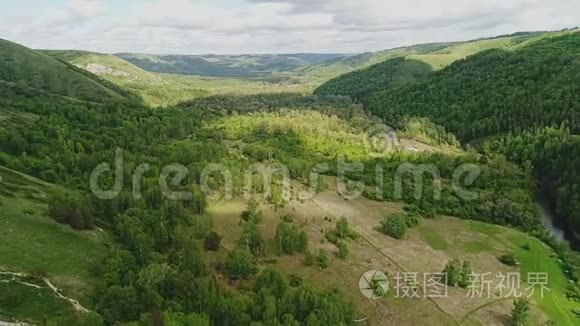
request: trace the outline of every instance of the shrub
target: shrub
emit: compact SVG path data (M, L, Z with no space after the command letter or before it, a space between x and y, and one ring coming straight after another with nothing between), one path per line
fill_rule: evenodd
M277 228L275 238L277 246L278 254L285 254L292 255L305 252L308 247L308 238L305 232L298 229L295 225L287 223L283 221L284 222L280 222Z
M470 275L472 272L471 265L469 261L465 261L462 263L459 259L454 259L448 263L443 271L447 276L447 285L456 287L467 288L471 284L472 280Z
M264 248L264 241L261 234L260 230L257 225L252 222L245 225L242 234L240 241L240 245L246 248L252 252L255 256L259 256L263 254Z
M303 285L303 278L296 274L292 274L289 276L289 280L290 286L295 287L299 287Z
M399 214L393 214L385 217L381 223L381 231L385 234L396 239L402 239L405 237L407 229L407 224L405 215Z
M207 236L204 241L204 246L206 250L211 251L217 251L220 247L222 238L215 232L210 232Z
M349 253L349 250L347 245L346 242L342 241L340 241L337 247L338 247L338 251L337 256L341 259L346 259Z
M316 259L320 268L322 269L326 269L328 267L329 261L328 255L327 255L325 251L321 249Z
M229 255L225 265L225 269L227 274L233 279L247 279L251 276L256 273L257 269L256 260L253 254L249 250L245 249L237 249Z
M517 257L512 253L508 254L506 254L499 257L498 258L499 261L505 265L514 267L515 266L519 265L519 262Z
M89 200L87 198L71 194L67 194L57 193L52 196L49 202L49 216L56 221L63 224L66 224L77 230L94 229L94 223L93 210Z
M512 311L511 320L510 325L515 326L522 326L527 324L527 320L529 309L529 301L525 298L522 298L514 300L514 307Z

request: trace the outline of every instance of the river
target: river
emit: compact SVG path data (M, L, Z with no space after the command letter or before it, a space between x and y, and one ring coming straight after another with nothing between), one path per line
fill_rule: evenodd
M543 223L548 230L552 233L554 237L560 241L564 242L568 242L573 249L580 251L580 239L576 239L574 235L570 232L567 232L564 225L559 221L558 217L554 214L545 198L538 197L536 201L537 208L540 215Z

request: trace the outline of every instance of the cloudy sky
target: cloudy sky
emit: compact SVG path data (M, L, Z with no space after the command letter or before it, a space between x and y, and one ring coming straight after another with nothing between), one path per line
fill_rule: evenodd
M20 0L16 1L0 0L0 37L35 48L60 49L82 49L109 53L132 52L167 54L188 54L211 53L222 54L245 53L345 52L350 53L381 50L398 46L427 42L463 40L529 30L553 30L580 25L580 0L315 0Z

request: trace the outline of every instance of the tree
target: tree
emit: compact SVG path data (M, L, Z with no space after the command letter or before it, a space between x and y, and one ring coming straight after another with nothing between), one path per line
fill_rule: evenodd
M264 250L264 242L259 229L257 225L252 222L248 222L244 227L240 241L240 245L246 248L256 256L262 255Z
M60 223L66 224L77 230L94 229L94 219L92 206L86 197L84 197L71 193L66 194L62 193L56 193L50 198L49 205L49 216Z
M120 321L130 321L137 320L141 312L143 312L143 303L138 298L137 293L133 287L127 287L113 286L105 289L98 293L99 300L96 306L97 311L105 320L107 322L111 324Z
M276 270L269 268L261 273L257 278L255 286L255 292L257 293L264 289L268 289L271 294L278 298L282 298L286 293L288 289L288 284L286 280L282 274Z
M525 298L522 298L514 300L514 308L512 309L511 322L511 326L523 326L527 324L528 315L529 311L529 301Z
M447 284L450 286L466 288L471 284L472 280L471 274L472 274L471 264L467 261L462 262L458 259L454 259L448 263L443 271L443 273L447 275Z
M300 230L293 224L282 221L278 225L275 238L277 246L278 254L284 254L293 255L297 253L303 253L308 247L308 238L305 232Z
M383 233L396 239L402 239L405 237L407 229L407 224L405 216L401 214L394 214L385 217L381 223L381 230Z
M345 239L349 237L351 232L348 223L347 219L344 217L342 217L337 221L336 226L336 233L337 237L341 239Z
M242 221L247 222L252 222L256 224L260 224L261 223L263 219L262 212L258 210L259 204L255 199L251 198L248 203L247 209L243 212L242 213L241 217Z
M338 251L337 256L342 259L346 259L349 253L349 250L347 245L345 241L340 241L338 245Z
M243 248L241 249L237 249L229 255L225 265L225 269L230 278L237 279L247 279L251 276L256 273L257 269L256 259L252 253L247 249Z
M209 319L207 315L199 314L191 313L193 314L188 314L172 312L165 312L164 315L164 325L171 326L177 325L182 326L209 326L210 324Z
M20 132L13 128L9 128L6 133L0 134L0 149L10 154L19 156L23 154L26 150L28 145L26 141L20 133Z
M358 238L358 234L351 229L349 225L348 221L345 217L341 217L337 222L336 225L335 234L338 239L345 240L349 238L355 240Z
M222 238L216 232L212 231L206 237L204 241L204 246L206 250L211 251L217 251L220 247Z

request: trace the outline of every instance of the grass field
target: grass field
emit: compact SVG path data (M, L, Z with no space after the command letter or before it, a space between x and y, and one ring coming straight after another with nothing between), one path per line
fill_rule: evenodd
M500 297L495 288L499 283L494 280L489 296L467 298L468 289L449 288L448 298L424 299L397 298L393 287L385 298L375 301L366 299L359 292L358 281L362 274L370 270L380 270L386 272L393 285L396 272L441 272L448 261L454 258L470 261L476 274L490 272L494 279L499 273L512 273L520 271L522 276L521 290L529 287L525 284L527 272L547 272L550 278L548 286L551 290L543 299L535 294L530 315L531 325L543 325L550 320L557 325L575 325L578 321L573 312L579 305L566 299L563 290L567 282L551 250L537 240L515 230L473 221L466 221L451 217L422 220L419 226L409 231L408 239L401 241L392 239L376 231L380 220L385 214L401 211L402 207L398 204L376 202L364 199L346 201L330 190L317 195L314 199L303 203L294 201L283 208L275 208L270 205L261 205L265 220L260 228L267 245L266 256L261 259L262 265L275 264L288 275L297 274L307 282L322 287L337 287L349 296L357 306L363 318L371 325L416 325L417 319L429 324L495 325L508 323L513 299ZM332 259L328 269L304 266L302 255L277 257L274 253L274 239L276 226L284 215L292 215L294 223L308 233L311 252L317 252L321 249L327 252ZM214 202L210 210L216 231L224 237L224 251L208 255L210 264L217 264L224 259L226 251L236 247L241 234L240 215L245 208L244 200ZM346 261L336 257L337 248L325 240L324 231L334 227L334 222L342 216L348 219L352 228L360 235L359 239L348 243L350 253ZM498 256L513 251L521 261L520 270L499 263ZM527 242L530 246L530 251L522 248Z

